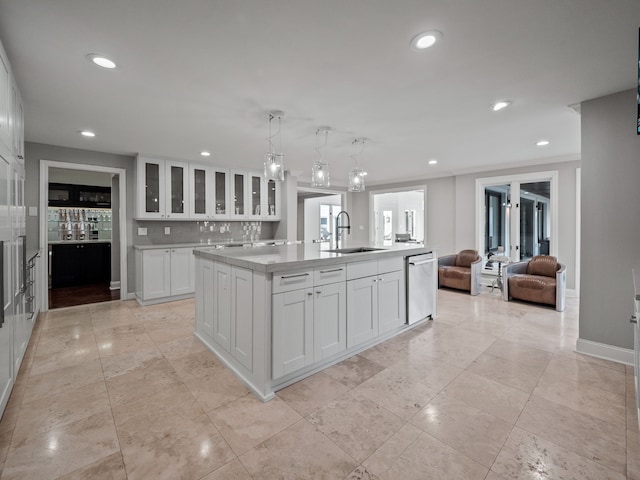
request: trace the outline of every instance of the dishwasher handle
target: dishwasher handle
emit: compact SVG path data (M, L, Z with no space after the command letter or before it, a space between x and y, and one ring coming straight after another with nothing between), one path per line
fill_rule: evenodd
M433 258L432 259L421 261L415 262L409 261L409 264L414 266L421 265L434 262L437 259Z

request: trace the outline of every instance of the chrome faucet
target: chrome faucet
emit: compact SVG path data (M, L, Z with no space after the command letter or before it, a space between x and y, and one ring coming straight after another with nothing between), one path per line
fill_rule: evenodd
M336 221L335 230L335 247L340 249L340 230L346 229L348 234L350 234L350 230L351 228L350 223L350 219L349 214L345 211L340 211L336 216L335 223ZM339 221L342 214L346 215L347 221L347 225L341 225Z

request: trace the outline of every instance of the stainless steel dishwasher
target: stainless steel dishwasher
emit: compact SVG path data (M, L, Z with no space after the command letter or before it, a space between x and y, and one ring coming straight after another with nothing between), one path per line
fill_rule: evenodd
M406 256L407 288L407 323L412 324L428 317L434 318L436 309L437 271L437 258L434 252L430 253Z

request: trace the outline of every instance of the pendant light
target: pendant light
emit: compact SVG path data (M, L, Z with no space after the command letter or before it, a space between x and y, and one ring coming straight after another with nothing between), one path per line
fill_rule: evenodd
M353 164L353 168L349 173L349 177L348 192L361 192L365 191L365 181L366 171L362 168L363 160L363 154L365 139L360 137L352 142L354 153L352 156Z
M281 120L285 113L281 111L273 111L269 113L269 135L267 139L269 146L268 152L265 156L264 165L264 176L266 180L283 181L284 179L284 168L283 155L281 147L282 142L281 135ZM272 135L272 121L277 118L278 122L278 129L276 133ZM276 153L273 141L272 139L277 136L278 138L279 145L278 149L280 152Z
M316 144L315 149L317 154L317 158L312 167L311 183L312 187L330 187L330 175L328 167L327 150L328 136L331 131L331 127L319 127L316 132ZM323 143L321 137L324 137Z

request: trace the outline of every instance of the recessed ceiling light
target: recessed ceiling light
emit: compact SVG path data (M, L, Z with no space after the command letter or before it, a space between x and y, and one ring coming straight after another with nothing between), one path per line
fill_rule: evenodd
M500 101L491 105L491 109L496 112L501 110L511 105L511 102L509 101Z
M432 159L428 161L428 164L431 165L435 165L439 162L435 159Z
M538 146L545 146L549 145L550 142L547 140L540 140L535 144Z
M94 132L88 130L84 130L80 132L81 135L87 137L94 137L96 136Z
M411 47L415 50L420 51L428 48L432 46L439 40L442 38L442 33L437 31L427 31L419 34L414 37L411 41Z
M202 155L200 156L207 157L211 155L210 152L206 151L202 151L200 154Z
M95 64L103 68L108 69L112 69L116 68L116 63L111 60L103 55L95 54L91 54L86 57L90 60Z

